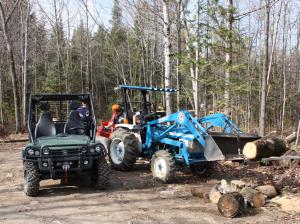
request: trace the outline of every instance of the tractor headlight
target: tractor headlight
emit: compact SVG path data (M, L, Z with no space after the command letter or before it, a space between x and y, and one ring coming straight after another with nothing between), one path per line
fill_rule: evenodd
M32 148L30 148L27 150L27 154L31 156L34 155L35 152L34 151Z
M99 153L99 151L100 153L102 149L100 145L98 145L95 147L95 151Z
M45 155L49 155L50 151L48 147L44 147L43 150L43 154Z

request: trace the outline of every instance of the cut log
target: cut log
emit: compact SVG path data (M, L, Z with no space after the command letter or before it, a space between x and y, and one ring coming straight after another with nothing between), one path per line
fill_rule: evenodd
M192 188L191 190L191 194L195 197L204 198L205 192L203 192L203 189L199 188Z
M227 193L221 196L217 204L219 212L224 216L227 217L234 217L244 212L245 205L243 196L240 193L234 192L230 193Z
M243 154L247 159L252 160L258 160L272 156L281 156L287 149L286 144L284 140L279 138L273 138L271 139L259 139L255 141L246 143L243 149Z
M209 198L212 203L217 204L219 200L222 195L218 189L218 185L214 185L211 190L209 194Z
M297 136L297 134L298 133L294 132L293 133L286 137L285 140L288 144L289 144L296 140Z
M259 191L249 187L244 187L240 192L240 194L242 194L244 198L245 202L253 207L257 208L261 207L265 205L266 201L264 194L260 192Z
M246 184L244 181L240 180L233 180L230 182L231 186L231 187L233 191L238 192L247 185Z
M263 194L268 198L269 198L269 199L274 197L277 196L277 192L274 186L270 185L262 185L264 186L259 186L255 189L257 190Z

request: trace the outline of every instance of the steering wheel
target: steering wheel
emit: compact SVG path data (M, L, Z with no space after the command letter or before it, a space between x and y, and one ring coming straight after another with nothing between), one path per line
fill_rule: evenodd
M156 112L151 112L143 116L143 119L146 120L152 118L156 118Z

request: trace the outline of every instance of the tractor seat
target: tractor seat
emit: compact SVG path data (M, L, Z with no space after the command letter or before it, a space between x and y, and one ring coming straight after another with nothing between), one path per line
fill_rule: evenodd
M81 135L85 134L85 129L86 125L85 124L82 120L77 109L78 109L80 105L79 106L78 102L71 102L70 107L71 112L70 113L67 121L64 128L64 132L68 134L77 134Z
M41 115L38 122L36 126L35 133L35 138L41 137L44 136L55 136L56 134L56 129L50 113L49 111L44 111Z

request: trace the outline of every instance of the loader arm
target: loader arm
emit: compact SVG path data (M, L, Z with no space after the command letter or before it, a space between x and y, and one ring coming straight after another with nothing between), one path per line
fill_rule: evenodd
M208 130L215 127L220 127L223 131L223 133L233 134L235 132L238 134L243 132L224 114L220 113L216 114L214 114L199 118L198 121L200 124L208 126L206 128L206 130Z
M189 155L186 146L182 140L187 136L193 136L193 138L197 140L203 150L203 156L207 161L223 160L224 156L219 148L212 138L205 129L188 111L184 110L153 121L147 123L146 127L147 131L146 136L146 141L144 147L149 149L155 143L161 143L180 148L178 157L183 157L188 165L189 163Z

